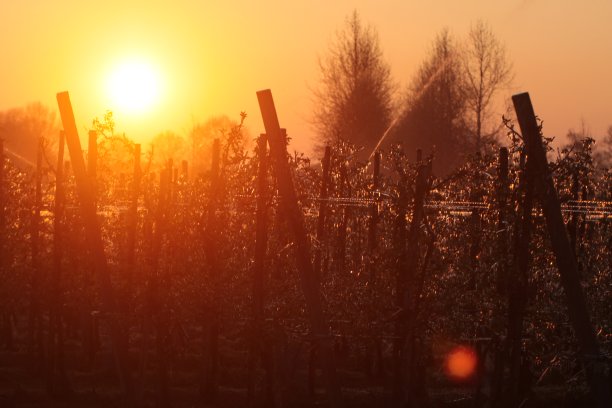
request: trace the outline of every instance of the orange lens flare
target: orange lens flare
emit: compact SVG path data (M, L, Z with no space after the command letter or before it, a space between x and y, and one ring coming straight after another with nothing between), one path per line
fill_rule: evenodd
M446 361L446 373L452 378L461 380L466 379L473 375L476 369L477 363L477 356L474 350L467 346L458 346L451 351L447 356Z

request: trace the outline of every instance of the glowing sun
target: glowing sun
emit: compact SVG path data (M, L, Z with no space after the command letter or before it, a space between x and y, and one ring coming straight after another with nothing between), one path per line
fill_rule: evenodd
M160 94L160 78L158 73L152 65L146 62L140 61L125 61L115 67L108 78L107 89L112 102L115 107L126 112L133 113L141 113L150 109L154 104L158 102Z

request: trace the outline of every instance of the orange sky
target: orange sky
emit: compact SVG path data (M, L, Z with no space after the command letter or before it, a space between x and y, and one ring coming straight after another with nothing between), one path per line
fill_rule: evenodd
M297 1L268 0L250 1L124 1L21 0L0 5L0 49L2 53L0 68L0 110L40 101L55 109L55 93L66 90L70 92L79 128L84 130L95 116L101 117L107 109L114 110L118 129L141 142L165 129L184 134L194 121L202 121L213 115L226 114L238 121L240 111L248 111L247 124L253 136L263 131L255 94L259 89L272 88L282 126L287 128L298 149L308 151L313 131L309 123L312 109L311 89L317 85L318 71L317 56L324 54L336 30L342 26L345 16L356 8L364 20L377 28L382 48L399 89L404 88L424 57L434 36L445 26L458 36L464 35L472 22L479 18L486 20L506 45L514 64L516 86L505 94L526 90L530 92L538 115L543 118L546 135L564 135L570 127L578 128L583 118L594 135L602 135L612 120L612 0L575 1L571 0L461 1L327 1L319 0ZM105 87L112 68L124 59L147 59L164 79L163 100L146 114L130 115L111 106Z

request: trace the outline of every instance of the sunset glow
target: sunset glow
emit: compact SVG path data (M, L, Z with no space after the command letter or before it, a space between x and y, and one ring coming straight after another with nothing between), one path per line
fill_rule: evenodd
M126 406L189 408L198 406L371 408L382 407L612 407L611 343L612 244L612 0L332 1L124 1L4 1L0 13L0 287L0 406L91 408Z
M123 111L129 114L136 114L145 112L154 106L158 101L160 97L160 78L154 67L147 62L134 60L120 63L115 68L109 75L107 86L107 90L112 103L117 110Z

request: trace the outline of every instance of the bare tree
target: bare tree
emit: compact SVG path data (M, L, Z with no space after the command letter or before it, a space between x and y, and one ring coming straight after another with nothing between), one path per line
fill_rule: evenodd
M395 128L390 136L389 141L401 141L406 151L413 151L419 148L427 152L435 152L436 158L436 173L445 173L453 169L458 163L465 147L459 144L464 134L464 123L465 103L462 94L462 84L460 54L457 43L448 30L444 29L435 39L431 50L427 58L421 65L417 73L412 79L402 102L403 113Z
M344 29L338 32L335 41L331 44L327 56L319 61L321 73L321 86L314 93L316 102L314 120L321 142L327 142L341 138L367 148L372 148L388 126L392 113L392 88L389 66L383 59L376 32L371 26L364 26L357 12L355 10L346 20Z
M513 78L512 69L505 47L496 37L489 25L479 19L471 28L462 54L465 100L466 100L468 128L471 134L475 150L481 151L484 141L496 138L501 126L492 126L488 131L484 130L494 101L494 97L500 90L509 85ZM501 124L500 120L496 121Z

